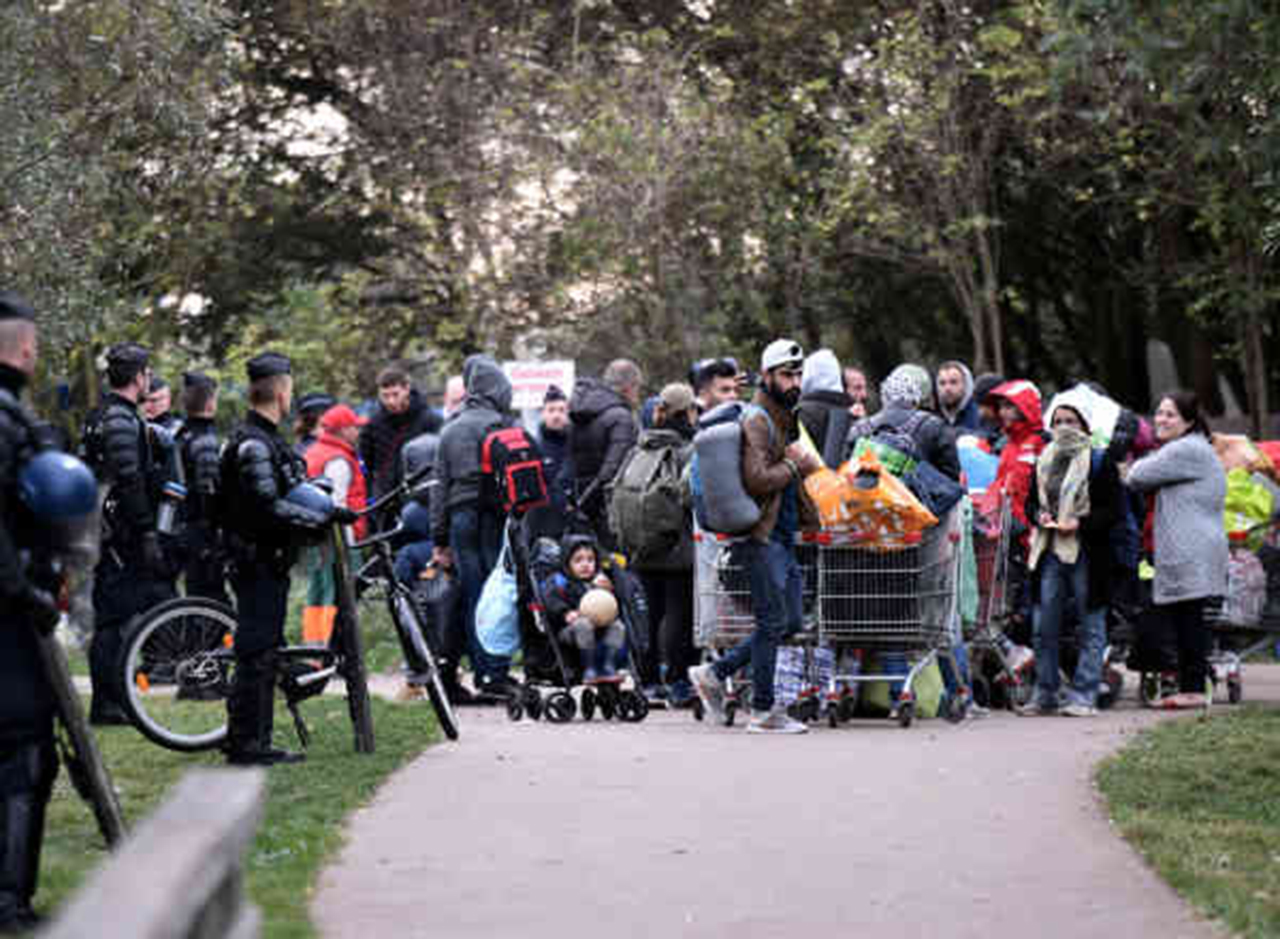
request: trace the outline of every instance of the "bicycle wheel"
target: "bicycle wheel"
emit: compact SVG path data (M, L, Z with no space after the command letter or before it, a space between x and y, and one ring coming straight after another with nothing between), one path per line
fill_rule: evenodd
M391 608L392 616L397 628L410 646L418 663L427 674L426 689L442 730L448 739L456 741L460 734L459 727L452 704L449 700L434 656L425 638L423 623L416 604L407 592L397 588Z
M227 734L226 700L234 674L233 640L237 624L234 611L228 606L203 598L179 598L165 602L141 615L130 625L122 657L122 682L125 689L124 706L136 726L149 739L166 748L190 753L220 746Z

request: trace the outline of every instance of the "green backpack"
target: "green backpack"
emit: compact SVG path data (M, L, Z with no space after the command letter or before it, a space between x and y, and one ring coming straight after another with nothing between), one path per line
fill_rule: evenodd
M681 489L681 450L685 446L674 433L658 431L644 433L622 464L614 480L609 505L609 523L621 549L633 562L661 559L678 549L686 524L686 512Z

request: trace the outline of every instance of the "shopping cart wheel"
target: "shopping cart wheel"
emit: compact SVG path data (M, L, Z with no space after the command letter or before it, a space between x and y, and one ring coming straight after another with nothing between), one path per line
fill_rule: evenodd
M1035 685L1034 676L1023 676L1019 681L1008 688L1010 710L1018 710L1030 703L1035 693Z
M832 729L838 729L840 722L840 718L837 706L832 706L828 708L827 715L828 726Z
M553 694L546 700L544 713L549 722L557 724L565 724L571 721L575 715L577 708L574 699L566 692L561 691Z
M584 721L591 721L596 713L597 703L597 698L596 693L592 688L587 688L583 690L580 703L580 709L581 715Z
M705 717L705 707L700 697L698 697L693 700L691 711L695 720L699 722L703 721Z
M949 723L956 724L964 721L969 705L968 695L960 695L952 696L948 695L945 700L945 718Z
M736 719L737 711L739 706L736 701L730 701L725 704L723 723L724 727L733 727Z
M899 706L897 717L900 726L905 729L910 727L915 717L915 706L913 702L906 702Z
M1229 680L1227 684L1228 695L1228 699L1231 704L1239 704L1243 698L1243 684L1238 680Z
M524 708L517 698L512 698L507 701L507 714L510 720L514 722L520 721L524 715Z

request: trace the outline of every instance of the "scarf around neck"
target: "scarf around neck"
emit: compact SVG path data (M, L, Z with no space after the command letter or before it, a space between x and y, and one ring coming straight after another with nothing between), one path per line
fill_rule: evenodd
M1036 477L1040 509L1050 515L1060 524L1080 520L1090 513L1089 477L1092 459L1090 436L1074 427L1055 431L1053 440L1043 451L1037 460ZM1051 546L1058 559L1065 564L1074 564L1079 558L1080 541L1078 529L1070 533L1055 529L1045 529L1037 526L1032 541L1029 565L1034 570L1045 550Z

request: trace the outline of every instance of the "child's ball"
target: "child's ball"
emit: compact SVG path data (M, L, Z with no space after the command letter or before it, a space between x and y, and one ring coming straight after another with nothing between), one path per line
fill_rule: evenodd
M579 611L589 618L596 627L604 627L616 620L618 613L618 606L617 601L612 592L599 588L588 591L579 603Z

